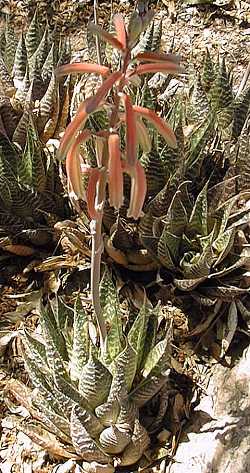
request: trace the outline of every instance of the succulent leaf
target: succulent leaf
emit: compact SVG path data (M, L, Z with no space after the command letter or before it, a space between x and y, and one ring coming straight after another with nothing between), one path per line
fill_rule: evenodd
M82 370L81 375L79 382L79 392L84 396L91 407L94 408L106 401L107 399L111 384L112 378L111 374L105 367L96 357L94 354L90 354L89 360Z
M92 439L81 420L76 412L73 408L71 418L71 435L72 441L77 453L86 461L95 461L106 464L110 462L111 458L102 451L98 446L96 442Z

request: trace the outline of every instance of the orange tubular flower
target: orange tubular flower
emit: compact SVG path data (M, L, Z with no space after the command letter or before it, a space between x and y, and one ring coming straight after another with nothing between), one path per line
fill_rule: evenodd
M117 211L122 206L123 202L123 174L121 161L120 142L118 134L111 134L108 139L109 157L108 172L109 170L109 196L110 206L115 208Z
M79 146L84 142L92 136L89 130L84 130L77 138L73 145L71 147L67 155L66 162L66 168L67 178L69 193L73 192L77 197L77 198L85 199L85 194L82 181L81 174L82 174L81 169L81 160L79 154Z
M183 67L182 67L177 63L175 63L170 61L166 61L164 62L158 62L150 64L142 64L138 65L131 75L140 75L144 74L151 73L161 72L169 74L181 74L185 73L185 71Z
M115 49L122 50L124 49L124 47L122 43L114 36L103 29L99 26L91 22L88 26L88 29L94 34L100 37L103 41L107 42L112 45Z
M181 57L182 56L169 53L168 53L147 52L141 53L137 54L134 58L134 60L139 60L147 62L159 62L163 61L164 62L168 61L178 64L181 62Z
M88 117L88 113L86 111L86 101L80 105L80 106L74 118L70 124L67 127L61 140L59 148L57 152L57 157L60 161L67 154L72 144L73 143L78 132L83 128Z
M57 155L58 159L62 159L66 155L70 148L77 134L84 126L89 114L93 113L98 107L102 101L108 93L114 84L122 77L122 73L119 71L113 73L107 78L94 96L88 98L82 103L81 103L75 116L71 123L70 123L66 129L60 144Z
M126 50L127 46L127 34L124 21L122 15L118 14L116 14L113 19L113 22L115 27L117 40L122 44L124 50Z
M170 147L175 148L177 148L177 144L175 135L172 129L167 123L167 122L160 117L152 110L139 106L133 106L134 111L141 117L145 118L146 119L152 123L156 128L158 132L162 135Z
M129 167L125 164L125 168L124 169L126 173L130 175L131 179L131 184L130 203L128 211L127 216L132 218L136 220L140 217L143 206L145 199L147 187L145 172L143 167L139 161L135 161L137 162L133 168Z
M137 152L136 147L137 143L136 128L136 117L134 111L132 102L130 96L124 94L123 96L125 109L125 113L126 135L126 156L127 162L129 166L134 166L136 161L136 156Z
M98 218L98 211L96 210L95 203L97 186L100 176L101 171L97 168L92 168L91 170L90 168L90 173L89 180L87 188L86 197L88 211L89 217L93 220Z
M108 75L110 73L110 69L107 67L98 64L92 63L70 63L72 64L68 64L58 67L56 71L56 77L60 77L64 75L80 73L95 73L104 76Z

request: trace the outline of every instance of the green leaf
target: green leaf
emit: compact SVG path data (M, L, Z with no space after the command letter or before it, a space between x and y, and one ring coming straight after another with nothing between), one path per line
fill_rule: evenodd
M63 357L66 353L65 341L61 333L57 330L53 324L49 315L49 311L41 305L41 314L40 321L44 338L46 343L46 354L48 363L51 370L56 381L58 374L68 380L68 375L66 371Z
M36 10L26 33L25 42L28 55L29 58L34 54L38 47L40 42L40 31L39 27L38 20L37 10Z
M35 390L32 395L32 405L39 411L38 414L39 420L41 420L48 430L55 434L60 439L67 443L71 443L70 432L70 424L67 418L65 418L63 411L60 415L54 411L52 407L50 402L44 397L40 395L39 391Z
M129 397L135 405L139 408L143 407L152 397L156 395L159 391L166 383L168 379L168 375L152 375L154 376L149 376L138 385L132 392Z
M234 228L226 230L223 234L219 235L217 239L213 242L213 247L216 252L217 252L218 256L216 262L213 266L218 266L221 261L227 256L231 249L233 245L235 237L235 228Z
M121 351L123 347L123 340L121 319L120 314L120 310L116 287L114 286L111 275L107 268L106 268L100 284L100 301L102 308L104 318L110 327L108 333L106 345L105 362L110 363Z
M191 214L189 220L188 231L197 233L201 235L207 235L208 231L207 224L208 215L208 211L207 194L208 184L206 184L201 191L198 196L196 200Z
M187 213L181 197L182 197L180 189L175 194L169 207L166 219L166 228L168 228L169 232L177 237L182 235L188 222Z
M209 91L214 80L214 66L209 53L209 51L206 47L206 52L204 57L202 70L201 77L201 82L205 91L207 92Z
M89 329L88 318L86 313L83 307L81 301L79 294L75 302L74 311L73 339L73 344L72 351L70 359L70 365L71 375L74 378L80 378L81 373L84 366L87 362L89 357Z
M113 395L116 395L115 392L117 388L117 394L119 394L120 390L124 390L126 385L126 391L129 392L135 377L137 366L137 353L133 347L128 343L124 350L117 356L110 367L113 374L113 380L110 391L110 395L112 400Z
M193 256L191 251L190 255L186 253L180 262L180 266L182 269L184 279L198 279L207 277L209 275L211 267L216 258L213 251L211 246L209 244L205 250L204 250L202 254L195 254Z
M75 405L73 409L75 414L84 426L89 434L92 438L96 438L104 428L102 424L94 414L78 405Z
M87 431L81 420L78 416L76 411L73 408L71 418L71 435L72 441L77 453L85 460L89 462L93 461L103 463L105 464L111 462L111 458L103 452L100 449L95 441L91 437Z
M212 107L215 112L228 108L232 103L233 100L232 87L230 83L228 72L227 73L225 62L225 58L223 57L220 64L214 81L210 91L211 103Z
M79 391L85 398L91 407L94 408L106 401L108 396L112 380L112 376L105 366L98 360L94 354L90 354L89 360L82 370L81 376L79 382Z
M150 313L149 309L146 305L146 300L140 310L138 315L135 320L128 334L127 338L130 345L137 353L137 370L140 368L144 351L144 346L146 338L147 332L148 321Z
M173 234L168 231L168 226L166 225L161 236L158 246L158 255L161 247L163 250L163 246L167 251L165 252L170 255L172 262L173 260L173 269L178 264L179 254L179 250L181 241L180 237Z
M23 32L21 32L21 35L16 49L13 68L12 74L15 80L22 81L23 81L25 76L27 64L27 54L24 37Z
M146 358L143 370L143 377L146 378L151 374L159 374L164 371L165 371L168 366L171 348L170 343L170 338L167 336L164 340L158 342L150 352Z
M166 176L164 171L164 167L161 159L155 147L153 147L150 153L144 154L143 155L140 161L144 168L147 181L147 193L150 197L154 196L164 187L166 180Z
M40 342L37 338L32 337L25 329L22 335L22 341L24 345L26 353L29 353L29 357L34 360L34 361L38 367L42 372L48 372L48 367L46 355L46 348L44 344Z

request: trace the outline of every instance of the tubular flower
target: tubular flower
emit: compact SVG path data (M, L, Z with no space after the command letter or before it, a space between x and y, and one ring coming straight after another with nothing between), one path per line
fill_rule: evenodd
M108 75L110 73L110 69L107 67L98 64L92 63L73 63L69 64L63 65L57 68L56 72L56 76L59 77L70 74L87 73L95 73L104 76Z
M145 173L143 167L138 160L133 168L126 165L124 169L126 173L130 175L131 182L130 205L127 213L128 217L130 217L136 220L140 217L141 213L144 203L146 194L147 186Z
M97 91L95 95L87 99L85 102L87 102L86 106L86 110L88 114L90 114L94 112L105 98L106 96L109 92L114 84L120 80L123 75L121 71L116 71L118 72L113 72L104 82Z
M89 217L93 220L98 218L98 211L96 208L96 194L98 182L101 176L101 170L97 168L91 168L89 174L89 180L87 188L86 197L88 211Z
M115 16L114 14L113 22L115 27L117 40L122 44L124 50L127 49L127 34L124 21L122 15L118 14L116 14Z
M86 111L86 101L80 105L80 106L74 118L70 124L67 127L61 140L59 148L57 152L57 158L60 160L67 154L75 139L78 132L82 129L83 129L85 124L88 117L88 113Z
M66 155L72 144L78 132L83 129L89 114L93 113L98 107L102 101L108 93L114 84L122 77L122 73L118 71L113 73L107 78L94 96L88 98L82 103L81 103L75 116L71 123L70 123L66 129L60 144L57 155L58 159L62 159Z
M185 72L184 68L180 66L177 62L170 61L167 61L163 62L158 62L147 64L142 64L138 65L135 69L130 75L140 75L148 73L152 73L161 72L169 74L182 74Z
M83 186L81 175L82 174L81 163L81 159L79 153L79 146L88 139L90 138L91 134L89 130L84 130L77 138L71 147L67 155L66 162L66 170L68 183L68 187L69 193L73 192L78 198L85 199L85 192Z
M123 174L121 161L120 142L118 134L111 134L108 139L109 159L108 167L109 177L109 196L110 206L111 206L118 210L122 206L123 202Z
M166 61L178 64L181 62L181 56L169 53L148 52L147 52L143 53L138 53L134 58L134 60L140 60L146 62L159 62L163 61L164 62Z
M172 148L176 148L177 146L176 138L174 133L172 129L167 123L167 122L157 115L154 111L144 107L138 106L133 106L134 111L141 117L142 117L151 122L156 128L159 133L163 136L166 141Z

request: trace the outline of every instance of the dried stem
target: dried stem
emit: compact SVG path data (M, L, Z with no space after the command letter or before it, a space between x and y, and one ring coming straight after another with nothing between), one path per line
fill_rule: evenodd
M105 321L102 314L102 310L100 302L100 292L99 290L100 278L101 258L103 250L102 226L103 214L103 209L106 197L105 193L107 178L107 171L105 165L108 157L107 154L107 145L106 145L103 152L103 164L102 173L96 189L96 207L98 210L98 217L91 222L92 247L91 262L91 298L99 330L101 352L103 352L105 348L105 344L107 333Z

